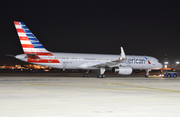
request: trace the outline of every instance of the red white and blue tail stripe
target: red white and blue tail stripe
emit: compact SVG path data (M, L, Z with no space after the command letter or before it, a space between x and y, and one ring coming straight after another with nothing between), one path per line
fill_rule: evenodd
M23 50L26 55L28 55L28 61L26 62L41 63L50 63L48 62L55 63L60 63L57 59L53 59L49 60L49 56L51 58L55 58L51 52L47 51L39 41L34 35L27 27L23 22L15 21L14 22L15 26L21 43Z
M43 46L39 41L33 34L26 26L23 22L20 22L14 21L15 26L20 40L23 50L25 54L34 53L36 53L38 55L50 55L52 56L50 52L46 50Z

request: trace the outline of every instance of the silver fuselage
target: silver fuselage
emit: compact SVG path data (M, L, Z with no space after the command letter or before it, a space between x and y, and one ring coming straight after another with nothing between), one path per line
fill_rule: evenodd
M63 69L100 69L97 67L93 67L93 65L98 64L109 62L117 60L122 56L120 55L101 54L90 54L72 53L64 53L50 52L55 56L41 56L41 59L48 59L48 62L46 63L35 63L31 62L34 64L37 64L54 68ZM157 69L162 68L162 64L158 62L158 61L156 58L148 56L127 55L126 55L126 59L118 64L117 64L113 67L124 66L128 66L133 68L131 69ZM25 58L26 54L19 54L21 55L17 55L16 58L23 61L28 62L28 60L29 59ZM58 59L60 63L52 63L53 58L54 59ZM112 67L108 67L106 68L110 68Z

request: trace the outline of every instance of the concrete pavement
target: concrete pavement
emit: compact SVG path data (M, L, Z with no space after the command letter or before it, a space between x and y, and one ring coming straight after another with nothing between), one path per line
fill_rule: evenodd
M128 117L169 117L171 116L176 117L180 117L180 78L155 78L133 77L119 78L115 77L100 79L92 77L88 78L74 77L28 77L20 76L22 77L0 76L0 117L67 117L121 117L119 116Z

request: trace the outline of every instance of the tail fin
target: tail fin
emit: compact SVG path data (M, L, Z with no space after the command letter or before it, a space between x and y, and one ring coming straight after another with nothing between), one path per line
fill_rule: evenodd
M27 27L23 22L14 21L15 26L20 40L24 53L27 54L35 53L37 55L43 55L54 56L48 51L47 51L39 41Z

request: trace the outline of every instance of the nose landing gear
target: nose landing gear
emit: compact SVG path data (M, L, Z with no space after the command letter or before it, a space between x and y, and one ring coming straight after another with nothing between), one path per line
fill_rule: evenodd
M148 78L149 77L149 73L151 70L152 69L148 69L147 68L145 77Z
M88 71L84 73L83 76L84 77L90 77L89 71L91 70L86 70Z

